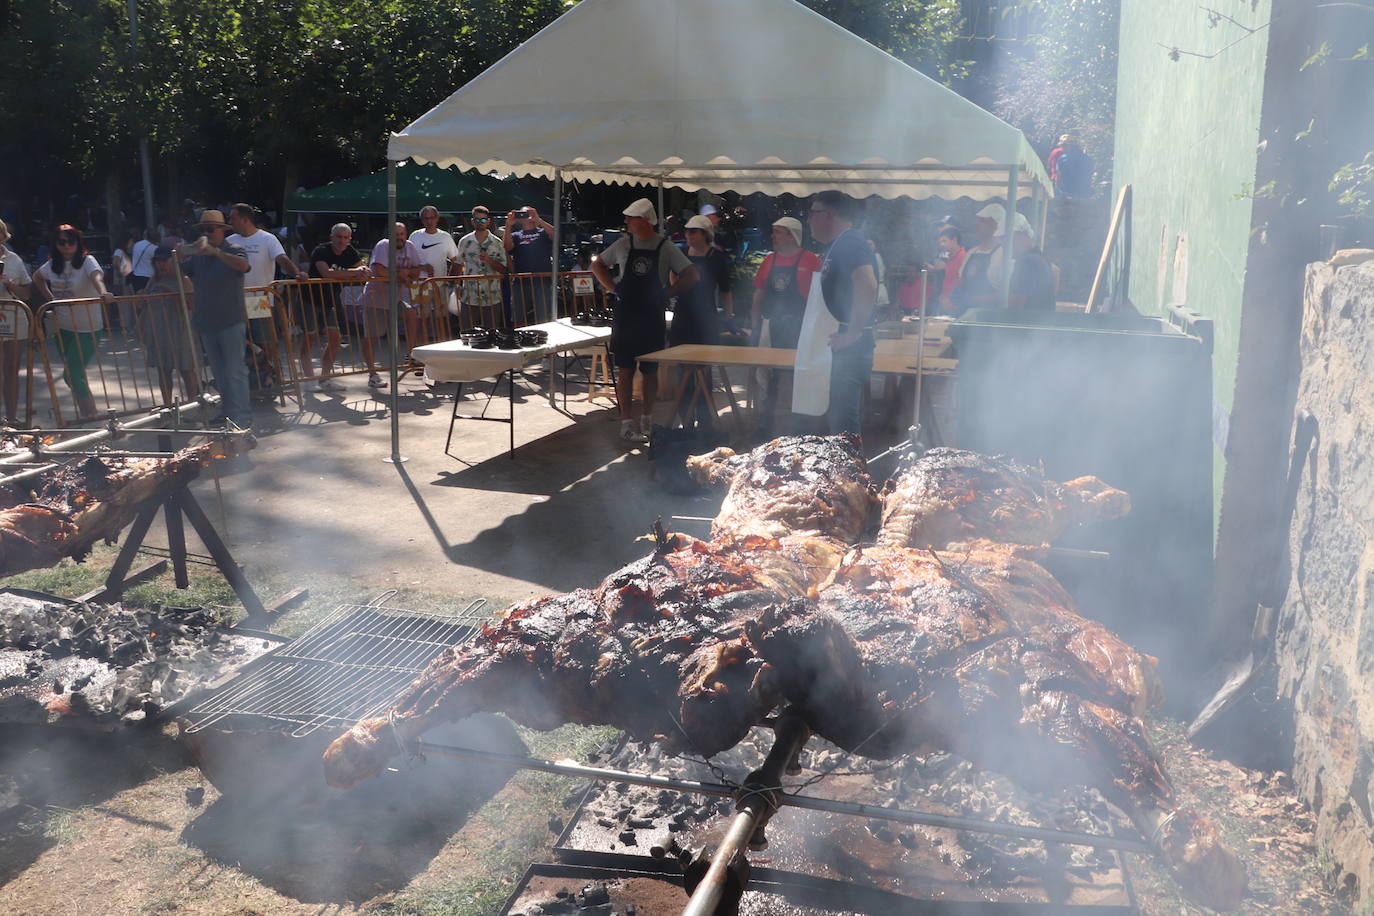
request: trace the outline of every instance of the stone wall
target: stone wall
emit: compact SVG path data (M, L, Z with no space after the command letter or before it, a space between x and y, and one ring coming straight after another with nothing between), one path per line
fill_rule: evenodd
M1339 870L1336 879L1356 889L1364 907L1374 904L1374 694L1374 260L1338 269L1315 263L1307 270L1301 342L1301 370L1297 406L1314 414L1319 429L1299 494L1290 538L1291 586L1279 622L1277 655L1281 693L1293 703L1295 715L1295 780L1316 813L1318 841Z

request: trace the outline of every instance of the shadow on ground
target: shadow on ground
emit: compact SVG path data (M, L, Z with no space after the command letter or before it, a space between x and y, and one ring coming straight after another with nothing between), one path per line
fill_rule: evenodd
M215 777L216 786L228 790L183 830L182 839L213 860L250 875L284 895L305 903L344 903L361 901L402 887L425 868L470 816L504 786L512 772L504 768L438 758L414 767L398 760L396 769L345 792L324 787L319 757L325 738L307 741L280 736L283 747L274 754L261 743L233 764L238 771ZM429 736L437 741L509 754L523 754L527 751L507 719L479 714Z
M44 726L6 726L0 730L0 887L15 878L61 840L61 819L64 812L102 804L123 791L188 764L183 749L154 729L130 728L111 733L85 729ZM172 831L172 826L139 819L142 825ZM104 811L115 816L130 817L117 812Z

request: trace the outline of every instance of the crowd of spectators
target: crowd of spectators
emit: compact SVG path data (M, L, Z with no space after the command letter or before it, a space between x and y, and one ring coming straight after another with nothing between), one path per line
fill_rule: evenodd
M401 334L397 343L407 349L453 331L449 317L464 314L466 324L522 325L549 315L555 229L533 206L511 209L500 226L488 207L478 205L462 216L466 231L454 231L435 205L421 208L414 229L400 222L370 249L354 247L354 226L341 222L330 227L327 241L287 253L284 230L265 229L261 212L241 203L211 208L120 237L103 269L74 225L61 223L32 267L7 246L3 250L3 296L37 307L50 300L79 300L81 304L52 310L53 325L39 330L51 340L82 421L97 415L86 371L111 323L134 335L164 399L198 394L202 364L222 396L224 415L211 421L251 425L250 390L274 382L249 373L250 364L283 365L283 337L296 340L295 370L310 389L329 395L344 390L336 376L345 334L357 344L370 388L387 388L375 343L391 333L386 278L396 265ZM638 357L667 345L718 343L723 334L756 345L797 349L814 278L823 285L833 369L827 425L835 431L857 431L860 382L872 372L874 321L914 312L924 296L929 314L947 315L1000 306L1008 269L1011 308L1053 309L1056 272L1035 245L1035 233L1025 215L1013 211L1009 227L1003 204L989 204L962 221L947 216L918 233L865 224L861 204L835 191L789 203L792 214L757 224L743 202L732 208L709 202L660 222L652 204L644 198L624 209L625 231L601 252L586 242L577 250L577 269L589 270L612 296L614 360L622 391L632 392L636 373L642 375L642 405L621 399L622 437L645 440L658 388L655 368ZM4 415L14 418L17 359L6 358ZM763 416L773 418L779 393L776 372L765 383ZM1071 143L1054 159L1058 175L1074 167L1075 147ZM935 257L925 258L919 250L921 234L934 238ZM736 271L748 260L753 275L737 289ZM465 278L465 282L425 283L428 278ZM0 246L9 241L9 229L0 222ZM747 309L735 303L737 292L749 298ZM107 307L116 296L126 297L117 309Z

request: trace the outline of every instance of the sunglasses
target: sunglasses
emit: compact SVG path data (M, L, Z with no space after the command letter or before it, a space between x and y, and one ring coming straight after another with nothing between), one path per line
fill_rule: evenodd
M477 223L486 223L490 221L488 217L474 217L473 221Z

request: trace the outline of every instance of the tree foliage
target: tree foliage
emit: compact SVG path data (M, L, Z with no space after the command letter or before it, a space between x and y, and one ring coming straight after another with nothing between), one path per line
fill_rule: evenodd
M1014 45L994 72L993 112L1022 130L1042 154L1048 152L1062 132L1075 132L1101 163L1109 162L1114 132L1117 38L1120 7L1118 0L1010 0L1002 5L1002 15L1025 17L1025 40Z
M308 184L356 174L382 163L388 134L441 101L557 17L575 0L214 0L137 0L138 55L131 55L128 0L0 0L0 50L12 76L0 84L0 102L10 123L24 126L0 136L10 187L57 201L76 191L92 198L108 172L122 175L126 189L138 185L137 139L145 133L153 151L155 181L164 204L179 183L179 194L206 197L227 193L272 205L287 180ZM915 67L945 82L963 71L948 53L959 24L959 0L805 0L810 7Z

